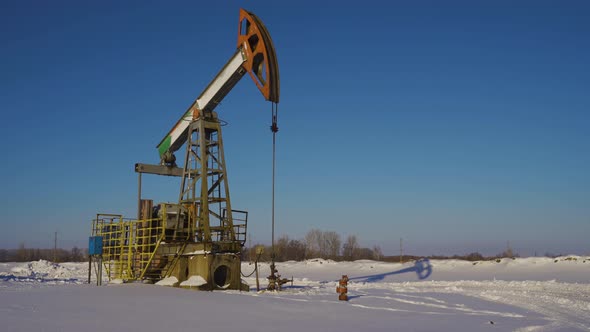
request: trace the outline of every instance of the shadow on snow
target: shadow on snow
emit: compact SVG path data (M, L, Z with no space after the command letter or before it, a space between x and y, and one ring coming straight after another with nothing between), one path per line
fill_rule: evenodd
M50 282L73 283L80 283L80 280L75 278L68 278L64 279L54 278L47 278L35 276L25 276L5 275L0 275L0 281L26 282L35 282L46 283Z
M414 266L395 271L379 274L374 275L349 278L349 280L354 281L370 282L375 282L382 281L385 277L404 273L415 272L420 280L426 279L431 275L432 271L432 266L430 263L428 258L424 258L416 261Z

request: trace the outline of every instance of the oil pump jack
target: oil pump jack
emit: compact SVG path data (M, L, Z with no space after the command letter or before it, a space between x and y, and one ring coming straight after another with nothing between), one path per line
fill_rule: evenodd
M237 49L225 65L160 142L157 147L161 161L157 165L137 163L135 169L139 178L138 217L136 223L113 218L114 215L98 214L93 226L93 235L103 237L103 255L106 268L122 279L148 279L166 285L200 289L248 289L241 281L241 264L240 253L246 239L247 211L232 210L221 128L222 123L214 110L247 72L266 100L272 103L273 162L272 225L273 247L269 288L281 281L274 264L274 172L275 137L278 130L277 115L280 89L278 63L272 39L262 21L252 13L240 8L238 31ZM143 173L181 177L181 186L177 204L163 203L153 205L153 201L141 199L141 177ZM177 167L175 153L185 146L183 167Z

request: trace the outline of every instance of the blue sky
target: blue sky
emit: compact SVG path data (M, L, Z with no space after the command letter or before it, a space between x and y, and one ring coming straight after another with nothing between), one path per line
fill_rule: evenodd
M505 249L507 240L522 255L553 253L590 253L590 45L590 5L583 1L396 2L370 1L359 3L249 1L218 4L197 1L153 2L1 1L0 6L0 137L3 143L0 200L0 247L13 248L23 241L27 246L52 247L54 231L58 231L61 247L86 246L90 222L96 212L122 213L131 217L136 213L137 175L132 171L135 162L158 163L156 145L234 52L240 6L257 14L265 23L275 42L281 74L277 168L277 233L300 239L311 227L357 235L364 246L380 245L385 254L398 254L399 238L404 237L405 251L421 255L478 252L494 255ZM216 110L229 124L223 130L233 208L249 210L249 228L254 242L270 242L270 202L271 158L270 107L249 78L245 77ZM144 196L160 201L177 200L179 180L145 176Z

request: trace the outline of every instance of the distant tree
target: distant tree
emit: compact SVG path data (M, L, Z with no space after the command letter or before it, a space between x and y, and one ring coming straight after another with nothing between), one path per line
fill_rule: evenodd
M300 261L305 259L305 252L306 248L304 243L302 241L296 240L290 240L288 245L287 248L286 260L291 260Z
M56 256L57 260L53 263L61 262L65 262L72 261L72 259L70 255L70 251L63 249L59 248L61 249L57 249Z
M346 240L343 246L343 258L346 260L354 260L358 259L359 253L359 246L358 241L356 235L349 235Z
M81 250L76 246L75 246L71 249L70 256L70 260L74 262L84 261L84 257Z
M498 255L498 257L507 258L512 258L519 257L519 255L514 253L510 245L510 243L511 242L507 241L507 247L505 251Z
M312 229L306 234L304 239L306 247L306 251L305 258L307 259L316 257L320 257L321 253L320 243L322 242L322 232L318 229Z
M323 247L325 248L323 254L323 258L337 259L340 253L341 242L340 235L333 231L323 232L322 237Z
M282 235L275 243L275 257L276 261L284 261L286 260L287 250L288 245L290 240L288 236L286 235Z
M484 259L483 255L478 252L474 252L465 256L465 259L469 261L479 261L484 260Z
M354 259L372 259L373 257L373 250L369 248L359 248L357 251L356 258Z
M499 258L512 258L519 257L519 255L512 252L514 251L510 248L507 248L506 250L496 256Z
M380 246L376 245L373 248L373 255L372 259L377 261L381 260L383 256Z
M19 248L17 249L16 256L16 261L21 262L28 261L29 259L29 254L24 242L22 242L19 244Z
M35 249L30 249L30 255L29 260L34 261L36 261L42 259L42 257L41 252L39 248Z

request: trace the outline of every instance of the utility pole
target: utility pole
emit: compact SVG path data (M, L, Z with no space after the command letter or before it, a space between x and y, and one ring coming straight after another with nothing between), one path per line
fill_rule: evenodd
M403 263L403 238L400 237L400 263Z
M253 261L251 256L252 250L251 233L248 233L248 244L247 249L248 247L247 255L248 253L248 258L250 261L251 262Z
M54 234L54 244L53 261L55 263L57 263L57 230Z

